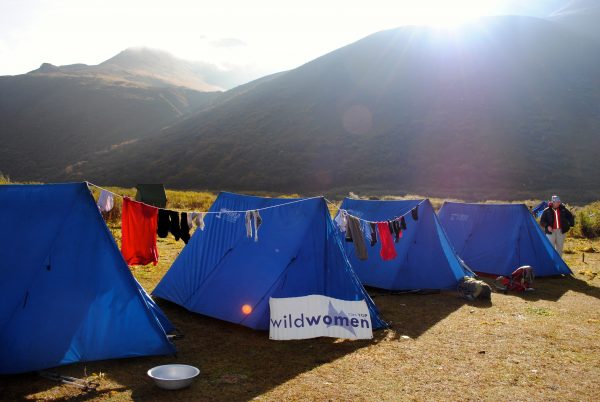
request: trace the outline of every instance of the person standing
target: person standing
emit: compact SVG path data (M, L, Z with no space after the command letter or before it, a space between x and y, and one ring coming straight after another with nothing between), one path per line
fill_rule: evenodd
M560 199L557 195L553 195L548 207L543 212L540 219L540 224L545 230L547 236L551 243L560 255L562 256L565 235L575 223L572 213L562 204Z

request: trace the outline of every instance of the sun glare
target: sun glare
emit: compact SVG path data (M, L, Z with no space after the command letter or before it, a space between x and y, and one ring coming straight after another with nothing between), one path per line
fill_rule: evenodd
M437 27L451 27L462 24L480 17L492 14L497 5L497 1L491 0L461 0L447 1L431 0L425 2L419 3L411 7L406 5L409 19L416 25L425 25Z

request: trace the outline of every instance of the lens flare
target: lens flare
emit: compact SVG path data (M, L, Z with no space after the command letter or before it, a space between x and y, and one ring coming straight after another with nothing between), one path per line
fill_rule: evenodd
M250 305L246 304L242 306L242 312L247 315L251 313L252 311L252 307Z

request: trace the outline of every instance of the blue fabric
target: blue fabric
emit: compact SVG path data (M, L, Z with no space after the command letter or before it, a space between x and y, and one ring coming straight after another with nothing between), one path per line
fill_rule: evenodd
M364 299L369 306L374 328L385 326L375 306L351 268L344 254L323 197L305 200L265 198L225 193L221 192L209 211L222 214L208 214L205 219L205 231L196 230L191 239L154 291L154 295L173 302L195 312L256 329L269 329L269 297L293 297L317 294L351 301ZM259 227L258 242L246 236L244 212L227 212L256 209L289 203L289 204L259 211L264 223ZM243 305L250 305L253 311L247 315L242 312Z
M472 275L456 255L440 224L429 200L401 200L391 201L369 200L359 200L346 198L340 208L347 210L349 214L369 221L386 221L404 215L407 226L402 238L395 245L398 256L391 261L383 261L379 253L382 244L378 241L372 248L370 244L370 228L368 222L360 221L367 243L368 259L364 261L357 259L353 242L343 242L346 252L354 270L365 285L392 290L441 289L454 289L462 277ZM410 211L418 205L418 220L414 220ZM338 236L343 239L344 234L337 229Z
M564 274L570 274L571 271L552 246L528 209L524 204L469 204L445 202L439 212L439 218L448 236L459 256L476 272L498 275L509 275L520 266L529 265L534 268L536 276L548 276Z
M548 203L545 201L543 201L534 208L533 209L532 211L535 217L539 219L541 216L544 210L548 207Z
M0 374L27 372L77 362L148 355L171 354L176 351L164 333L171 325L131 274L101 216L92 196L85 183L49 185L0 185L0 192L0 296Z

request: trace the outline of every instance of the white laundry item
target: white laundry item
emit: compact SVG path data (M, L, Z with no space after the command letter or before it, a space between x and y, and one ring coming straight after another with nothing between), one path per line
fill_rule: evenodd
M345 233L346 232L347 224L347 212L343 210L336 216L334 220L336 223L340 231Z
M101 192L97 204L101 212L109 212L114 206L114 199L113 194L105 190L101 190Z
M201 212L199 213L195 212L193 213L192 214L192 218L195 225L202 230L204 230L205 226L204 219L205 213Z

